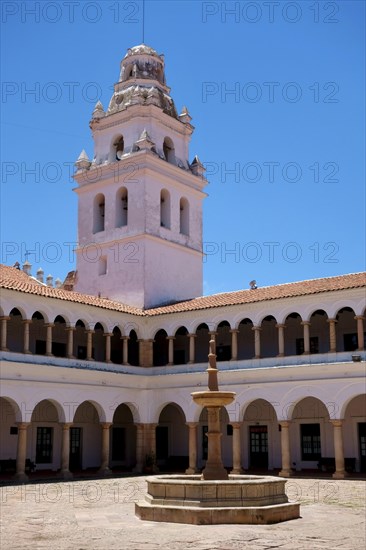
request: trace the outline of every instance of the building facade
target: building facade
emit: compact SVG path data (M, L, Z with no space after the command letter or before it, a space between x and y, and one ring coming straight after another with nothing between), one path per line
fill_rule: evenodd
M30 265L1 268L1 427L0 468L14 464L17 479L26 480L26 465L34 461L38 470L54 470L67 480L73 472L93 468L108 474L112 468L142 472L152 457L161 470L179 468L193 473L203 467L206 456L207 413L192 402L190 393L207 385L206 365L210 338L215 340L221 389L237 392L235 402L221 411L223 464L237 473L248 470L278 471L285 477L295 472L330 467L335 478L343 478L349 471L366 472L365 310L365 272L202 297L202 204L206 182L198 156L190 163L188 146L193 127L186 107L178 115L165 80L163 56L143 44L129 50L121 64L120 78L107 110L98 102L90 123L96 150L91 162L83 150L75 165L79 206L77 264L76 274L54 288L50 280L45 284L40 269L33 278Z

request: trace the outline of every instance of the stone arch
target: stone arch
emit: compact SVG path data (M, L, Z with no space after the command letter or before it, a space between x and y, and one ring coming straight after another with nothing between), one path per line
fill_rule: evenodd
M77 407L74 413L72 430L78 434L79 450L78 461L73 456L71 470L79 469L94 468L99 467L101 463L101 442L102 430L100 422L105 422L106 415L101 405L92 399L86 399Z
M153 366L163 366L167 365L168 361L168 345L167 332L163 329L159 329L155 334L153 345Z
M217 331L216 340L216 349L217 361L230 361L232 352L231 345L231 332L230 334L231 327L228 321L225 320L218 323L216 333Z
M337 321L336 328L336 350L341 352L344 351L354 351L358 349L357 327L357 323L355 319L355 312L350 306L346 306L339 309L338 310L335 316Z
M0 438L1 442L0 449L0 460L6 460L11 459L15 460L17 455L17 423L22 421L21 411L19 406L15 400L6 396L0 396Z
M125 469L131 469L136 463L136 428L132 411L127 403L120 403L114 412L110 436L110 463L113 468L118 467Z
M175 336L173 342L174 356L173 360L174 364L184 364L188 363L189 359L189 342L188 331L185 326L180 326L175 332Z
M329 421L330 417L326 404L318 398L311 396L307 396L298 400L292 412L289 432L291 447L291 460L293 465L299 470L313 469L318 467L318 462L322 456L334 456L333 429L332 425Z
M285 356L299 355L304 352L304 340L303 333L302 318L300 314L294 311L295 312L288 313L283 323L285 325L284 340L284 352Z
M244 318L239 322L237 327L238 333L237 339L238 341L238 360L252 359L255 355L254 340L253 321L248 318Z
M23 352L23 339L24 329L23 322L26 318L23 308L13 307L9 313L9 319L7 322L7 346L10 351L15 352Z
M278 353L278 334L276 326L277 322L275 317L272 315L267 315L262 319L261 324L261 357L275 357Z
M164 404L160 411L158 423L156 430L156 457L158 466L167 470L185 470L188 466L188 428L186 425L186 417L184 412L180 405L174 402Z
M325 353L329 351L329 332L328 315L324 309L315 309L311 314L309 318L310 324L310 353Z
M344 456L347 457L356 459L356 471L361 472L366 472L366 393L356 395L350 399L344 409L344 419L342 428L344 449Z
M247 402L243 411L242 437L244 448L247 452L244 455L244 468L259 470L270 470L281 467L281 445L277 414L273 404L267 400L262 398L258 398Z
M200 323L195 331L196 336L195 347L195 363L203 363L208 361L209 346L209 342L210 338L208 325L205 323Z

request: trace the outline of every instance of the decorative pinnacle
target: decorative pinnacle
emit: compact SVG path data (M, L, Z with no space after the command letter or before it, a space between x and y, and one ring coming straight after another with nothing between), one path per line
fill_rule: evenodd
M218 378L217 376L218 370L216 366L216 349L215 340L211 339L209 343L209 347L210 351L208 356L209 362L209 366L207 370L208 376L208 387L210 391L219 391L218 384Z

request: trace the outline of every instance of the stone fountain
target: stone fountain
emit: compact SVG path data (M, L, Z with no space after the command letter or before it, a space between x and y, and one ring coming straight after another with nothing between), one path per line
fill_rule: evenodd
M191 393L194 402L208 409L208 451L206 465L201 475L157 475L147 479L148 490L144 501L135 504L135 513L141 520L194 524L265 524L276 523L300 517L300 504L289 503L285 491L286 479L272 476L229 475L223 465L221 455L220 408L235 401L235 392L220 391L218 385L215 346L215 340L210 340L210 347L208 373L208 390Z

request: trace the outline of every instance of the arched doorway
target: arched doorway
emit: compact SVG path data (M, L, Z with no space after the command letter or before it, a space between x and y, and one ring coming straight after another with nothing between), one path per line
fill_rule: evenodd
M38 403L32 412L31 421L31 425L28 434L28 451L27 455L32 461L36 463L37 471L42 470L56 470L60 468L61 464L61 425L58 411L55 405L52 401L46 399Z
M99 416L96 407L90 401L85 401L77 407L74 416L73 424L70 430L70 471L84 470L88 468L95 468L101 465L101 429Z
M290 440L292 466L299 470L317 469L319 461L322 457L334 457L333 428L331 424L328 411L324 403L315 397L306 397L297 403L293 411L289 432Z
M347 458L355 458L356 471L361 472L366 472L366 394L362 394L355 397L348 403L345 414L344 422L342 427L344 447L345 465L347 470Z
M113 417L113 423L111 431L110 460L111 467L115 469L116 467L121 470L131 470L136 462L136 428L134 424L133 416L129 407L125 404L120 404L115 411Z
M243 419L243 436L244 448L248 450L244 455L244 467L253 470L270 470L281 467L281 448L280 435L277 417L274 407L267 400L261 399L257 399L248 405L245 411Z
M173 471L184 471L188 466L188 430L184 413L179 405L171 403L164 407L159 416L159 423L156 429L156 455L157 465L160 470Z

